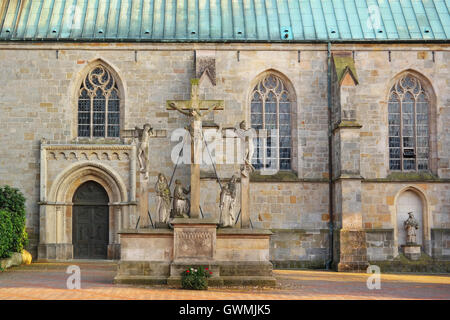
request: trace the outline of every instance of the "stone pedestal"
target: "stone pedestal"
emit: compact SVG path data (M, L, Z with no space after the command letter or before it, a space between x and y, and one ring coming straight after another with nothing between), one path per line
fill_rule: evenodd
M48 244L38 244L38 258L40 261L55 260L68 260L73 259L73 245L70 243L52 243Z
M213 276L208 281L218 281L219 270L218 266L215 262L216 244L216 235L217 221L208 219L196 219L176 218L171 221L174 231L173 261L170 267L170 276L167 280L168 284L177 285L181 280L181 272L190 267L207 267L213 272Z
M151 227L150 218L149 220L148 213L148 200L149 196L148 187L148 179L146 179L142 173L139 173L138 186L138 208L140 220L139 221L139 228L146 228Z
M241 228L250 228L250 216L249 212L250 194L250 180L248 174L247 176L241 175L241 191L240 195L241 207Z
M408 259L413 260L419 260L419 259L421 255L421 246L416 244L407 244L401 246L404 254Z
M214 220L206 219L192 219L176 218L171 221L174 231L174 262L195 262L214 261L216 248L216 230L218 222Z
M121 231L121 257L117 274L114 280L115 283L137 284L167 284L177 287L181 285L181 272L190 267L208 267L213 273L208 282L209 286L232 285L275 286L276 281L272 273L273 266L269 259L270 238L271 232L267 230L241 229L217 229L217 221L205 219L173 219L172 224L174 229L130 229Z

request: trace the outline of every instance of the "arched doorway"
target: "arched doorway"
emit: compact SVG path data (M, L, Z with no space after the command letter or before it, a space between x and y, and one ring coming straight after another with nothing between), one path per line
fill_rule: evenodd
M79 186L73 197L73 219L72 230L73 254L75 259L106 259L108 254L109 232L109 209L108 205L109 199L105 189L99 183L92 181L88 181Z
M423 204L421 199L417 193L411 190L406 190L400 194L397 203L397 221L398 243L399 246L406 244L406 232L404 228L404 221L408 219L408 212L412 212L415 218L419 223L419 228L416 233L417 244L423 245L424 231L423 208Z

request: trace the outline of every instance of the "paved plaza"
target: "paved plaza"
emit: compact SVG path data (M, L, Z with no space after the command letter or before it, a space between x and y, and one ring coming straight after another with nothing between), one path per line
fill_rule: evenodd
M381 289L369 290L366 284L369 274L327 272L325 271L297 270L274 270L274 274L277 280L277 288L255 288L247 287L211 288L206 291L194 291L171 288L163 286L154 287L121 285L116 285L112 283L117 267L116 262L82 261L73 261L61 263L36 263L26 266L15 267L0 273L0 299L49 299L53 300L66 299L125 299L172 300L226 300L329 299L349 300L354 299L450 299L450 275L388 274L381 274ZM81 289L67 289L67 280L70 275L65 272L70 265L79 265L81 272Z

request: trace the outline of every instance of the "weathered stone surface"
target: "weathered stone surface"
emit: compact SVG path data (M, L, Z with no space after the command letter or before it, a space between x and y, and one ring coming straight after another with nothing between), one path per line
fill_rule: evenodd
M366 272L368 265L366 245L365 232L360 230L359 231L351 230L340 230L338 240L339 238L339 256L337 257L338 261L337 270L339 271L362 272Z
M39 257L71 259L71 255L63 249L57 254L54 244L71 245L71 210L65 211L65 226L57 232L55 211L40 212L40 200L42 163L47 162L47 187L51 186L57 175L69 165L83 160L109 165L124 182L128 196L132 195L131 184L131 163L122 152L103 152L103 144L122 144L121 139L84 141L77 140L77 91L84 75L97 60L115 70L124 93L121 123L125 129L141 126L151 120L158 138L149 140L149 156L152 162L148 185L153 186L159 171L170 177L174 165L169 151L178 141L171 141L173 130L186 126L189 122L180 115L165 110L166 99L189 99L189 79L195 76L193 44L135 43L102 43L99 51L99 44L43 43L39 46L17 43L2 43L0 50L0 78L3 84L0 88L0 117L2 156L0 160L0 185L7 184L19 188L27 198L27 230L32 241L27 249L36 257L39 242L45 252ZM333 51L351 51L358 78L358 86L351 86L345 80L343 92L333 91L343 106L339 113L340 120L355 121L363 127L353 130L347 143L335 142L342 155L342 163L334 161L333 172L345 168L353 176L359 165L361 180L360 192L355 193L354 200L360 197L363 229L393 229L396 215L395 200L405 187L414 187L422 193L431 228L449 229L450 169L450 143L447 125L450 121L449 63L450 57L446 44L397 44L389 62L387 51L392 49L391 45L381 44L332 44ZM202 80L200 91L201 99L224 99L227 111L213 113L210 118L223 128L249 117L249 93L256 78L268 70L278 72L291 87L295 97L292 107L292 168L298 181L275 180L250 183L250 217L254 228L319 230L328 228L328 161L327 54L322 44L267 43L207 44L197 43L196 50L215 51L216 86ZM430 153L432 180L420 174L407 181L389 172L387 96L394 79L406 69L426 80L428 88L435 96L431 111L435 114L430 127L432 149ZM270 260L291 262L309 258L307 249L323 249L320 240L291 239L275 236L271 243ZM50 144L65 145L90 144L97 155L86 154L87 160L75 150L62 151L43 161L40 157L38 142L45 137ZM201 180L201 203L203 211L213 217L218 217L219 184L211 179ZM428 248L423 248L428 254L443 257L450 256L449 238L433 237L430 229ZM128 197L129 209L120 212L124 219L120 228L136 226L138 215L135 202L142 201L137 193L136 200ZM391 254L382 250L398 250L394 238L390 248L368 245L368 256L389 258ZM219 178L229 177L239 169L235 164L217 164ZM188 185L189 169L182 164L177 172L184 185ZM118 244L116 223L111 223L110 243ZM149 192L148 209L153 215L156 208L156 198ZM218 152L223 150L223 144L218 143ZM236 59L236 50L240 50L240 59ZM417 52L429 53L418 58ZM359 130L359 147L355 136ZM134 55L135 50L139 52L137 62ZM211 166L205 166L205 170L213 171ZM310 251L313 256L322 251ZM336 199L339 206L343 199ZM298 50L302 52L298 62Z
M216 232L216 220L200 219L173 219L174 230L166 229L154 229L122 230L120 234L122 240L121 257L115 283L146 284L167 284L179 287L181 279L181 272L191 267L207 267L213 274L208 281L210 285L244 285L275 286L275 279L272 274L273 265L269 260L269 240L272 233L267 230L235 229L221 229ZM203 245L204 237L197 237L205 233L213 237L207 241L213 244L214 254L212 257L210 247ZM185 240L192 240L191 244L193 248L181 248ZM179 234L191 232L188 238L179 236Z
M420 258L421 254L421 246L419 245L402 245L403 252L406 257L411 260L417 260Z
M23 262L23 255L20 253L12 253L11 257L3 259L0 259L0 268L2 269L6 269L15 266L21 265Z
M174 241L173 248L174 260L182 262L193 261L214 261L216 253L216 234L217 222L200 219L188 219L176 218L171 223L174 229Z

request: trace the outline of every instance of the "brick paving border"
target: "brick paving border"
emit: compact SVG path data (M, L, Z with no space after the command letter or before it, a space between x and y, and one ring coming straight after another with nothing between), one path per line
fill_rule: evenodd
M164 286L155 286L151 287L143 286L117 285L112 283L117 267L115 262L85 261L72 261L57 263L34 263L28 266L15 267L0 273L0 300L16 299L85 300L111 300L115 299L126 300L144 299L150 300L287 300L308 299L319 300L323 299L346 300L374 299L378 300L399 299L450 299L450 274L439 275L407 274L381 274L381 290L369 290L365 284L370 274L342 273L323 271L299 270L275 270L274 274L278 281L276 288L238 287L212 288L206 291L194 291L171 288ZM66 289L66 282L69 275L65 273L69 265L78 265L81 270L81 289Z

